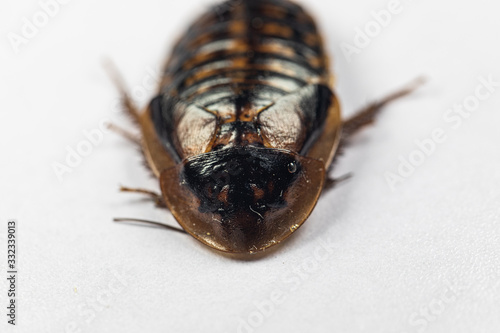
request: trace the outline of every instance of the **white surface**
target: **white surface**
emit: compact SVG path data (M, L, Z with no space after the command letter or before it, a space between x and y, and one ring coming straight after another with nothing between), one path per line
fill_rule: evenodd
M237 332L244 321L256 326L247 332L500 332L500 179L499 124L500 88L455 130L442 119L447 110L475 92L479 77L491 75L500 82L499 5L493 1L402 1L403 11L349 63L340 50L340 42L352 42L355 28L371 21L370 12L387 7L389 0L336 1L308 0L307 5L317 16L334 59L338 91L346 115L423 74L430 80L419 92L388 107L375 126L362 133L335 170L336 175L352 172L356 177L323 197L305 226L275 254L253 262L232 261L209 250L187 236L154 228L112 224L112 217L135 217L175 223L172 217L135 196L117 193L119 184L157 189L158 185L141 166L139 155L125 140L113 134L105 134L104 141L60 182L51 168L53 162L64 162L67 146L74 148L85 138L82 131L95 129L104 118L127 127L131 126L116 110L117 94L101 66L102 58L111 58L121 70L141 106L152 96L149 71L159 69L172 43L195 14L207 8L209 2L200 0L168 1L70 1L15 55L6 35L10 32L19 33L23 17L31 17L41 8L37 1L2 1L0 5L0 151L2 159L0 177L0 262L4 272L6 219L19 220L20 265L18 327L6 326L6 279L0 278L1 332ZM443 128L448 138L412 175L392 192L383 175L397 170L400 154L406 157L416 149L414 141L429 137L435 128ZM281 290L282 302L271 309L259 310L258 304L269 302ZM330 243L330 252L322 251L321 242Z

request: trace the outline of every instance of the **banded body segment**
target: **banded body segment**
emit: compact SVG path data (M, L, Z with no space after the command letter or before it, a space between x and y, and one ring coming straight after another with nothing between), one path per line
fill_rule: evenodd
M260 147L279 148L305 153L304 149L321 127L326 117L329 104L319 101L319 95L303 95L304 90L314 94L327 88L330 78L328 63L319 34L311 17L298 5L286 0L231 0L214 8L198 20L178 42L166 67L160 91L161 105L152 111L157 132L168 149L174 148L178 161L212 149L222 149L239 145L252 145ZM214 115L212 124L216 127L211 138L206 136L209 130L203 129L198 141L200 149L192 149L193 140L180 133L175 121L184 110L179 104L190 105ZM192 128L200 128L204 121L192 121ZM304 103L304 99L317 102L313 105ZM286 131L289 126L294 126L292 135ZM203 112L198 115L208 117Z
M300 80L303 86L311 80L324 79L329 71L320 38L313 20L301 7L289 1L241 0L231 0L214 8L192 26L175 47L171 59L165 68L165 78L162 93L176 92L180 98L192 99L199 104L198 95L186 90L204 82L209 83L201 87L218 86L223 82L220 78L235 79L235 83L239 83L238 78L244 79L251 83L261 81L266 78L271 81L276 77L284 77L290 81ZM290 82L288 85L276 85L284 93L290 93L297 86ZM199 93L207 92L203 89Z

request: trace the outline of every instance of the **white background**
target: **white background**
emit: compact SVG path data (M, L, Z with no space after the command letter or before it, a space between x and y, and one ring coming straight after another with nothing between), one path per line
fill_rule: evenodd
M318 206L306 224L277 251L257 261L238 261L221 256L186 236L153 227L112 224L112 217L135 217L175 224L173 217L137 196L117 193L119 184L158 190L158 182L148 176L135 149L124 139L110 132L61 182L53 171L53 163L65 163L68 147L75 149L85 138L83 131L95 130L104 118L131 129L132 125L116 109L118 95L102 67L102 60L111 58L122 72L138 104L144 106L154 93L154 82L170 47L189 22L215 1L193 0L96 1L69 0L16 54L7 36L11 33L21 34L24 18L30 20L42 10L38 1L0 0L0 263L5 272L7 218L17 218L19 239L18 324L14 329L6 324L7 288L4 272L0 273L0 332L252 332L500 332L500 152L498 146L500 138L500 87L460 124L445 121L448 110L474 94L481 76L500 81L499 2L491 0L461 1L401 0L402 11L349 62L340 50L341 43L354 43L355 31L373 20L370 12L386 9L390 0L325 1L307 0L307 6L317 18L333 58L339 96L346 116L423 74L429 81L420 91L389 106L374 126L361 133L335 169L336 176L352 172L354 177L320 199ZM406 159L418 149L415 140L424 140L440 127L447 136L414 172L391 189L384 176L388 172L397 173L401 155ZM278 304L270 305L276 295L280 295Z

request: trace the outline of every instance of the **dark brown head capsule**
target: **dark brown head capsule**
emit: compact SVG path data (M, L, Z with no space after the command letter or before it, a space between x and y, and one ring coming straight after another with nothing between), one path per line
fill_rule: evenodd
M138 118L143 132L143 150L151 168L160 181L162 193L166 204L181 226L197 239L209 246L222 251L234 253L253 253L264 250L284 240L302 225L313 209L323 188L326 173L339 143L340 133L340 109L331 89L332 79L321 38L311 17L298 5L287 0L231 0L208 12L193 24L179 41L166 65L158 95Z
M322 162L305 158L287 151L266 148L246 147L236 147L225 150L208 153L188 159L175 170L166 171L161 177L162 193L172 192L176 194L165 196L168 205L176 218L185 230L207 245L226 252L256 252L276 244L288 237L301 225L311 212L321 191L324 177L324 167Z

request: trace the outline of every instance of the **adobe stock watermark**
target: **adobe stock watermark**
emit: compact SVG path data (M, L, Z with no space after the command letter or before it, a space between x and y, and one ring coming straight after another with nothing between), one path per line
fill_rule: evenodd
M12 31L7 33L7 37L15 54L20 52L21 47L29 43L29 41L36 37L40 32L50 21L52 19L58 15L62 7L73 0L40 0L38 3L39 7L37 11L28 17L25 16L21 19L22 23L17 32Z
M399 165L394 172L386 172L384 175L386 182L393 192L397 186L403 183L416 172L417 169L421 166L437 151L438 147L448 139L450 130L458 130L462 125L465 120L470 118L479 108L481 103L489 99L497 90L500 86L500 82L496 81L491 73L487 78L483 76L478 77L479 83L472 94L466 97L460 102L455 104L443 113L443 120L448 127L438 127L432 130L430 135L426 138L414 141L416 148L406 155L399 155L398 159Z
M69 145L65 146L66 152L66 156L63 162L54 161L51 165L52 169L58 180L62 183L66 174L71 174L75 168L79 167L83 162L84 158L90 156L94 150L94 149L98 147L103 143L105 135L111 131L107 128L111 122L108 118L100 120L97 127L89 130L83 130L82 134L85 138L81 140L73 147Z
M68 322L64 328L64 333L81 333L95 320L98 314L102 312L112 304L116 300L117 296L123 292L128 285L128 282L126 276L128 272L124 272L120 273L115 270L111 271L113 278L93 297L87 298L78 305L78 313L79 319Z
M445 280L445 286L441 291L438 296L434 298L426 305L421 307L410 315L408 319L408 323L412 327L410 331L414 332L423 333L431 323L436 321L441 316L471 287L457 284L459 283L452 283L448 280Z
M500 285L498 276L486 276L482 275L478 277L474 275L471 283L465 284L458 282L459 281L453 283L447 279L444 280L444 286L441 290L438 295L425 305L420 307L415 311L409 315L408 320L409 329L404 331L404 333L423 333L434 323L438 321L440 317L446 314L446 312L468 292L472 291L475 286L487 286L487 289L495 293Z
M102 145L107 135L112 132L108 127L112 123L110 118L102 118L97 124L95 128L81 131L83 138L73 146L66 145L65 150L65 156L62 160L52 162L51 167L55 175L61 184L66 176L73 173L75 169L82 165L86 157L90 156L98 147ZM159 83L159 72L151 68L146 68L146 74L139 85L134 86L131 90L131 95L132 99L142 99L156 89ZM113 114L124 112L121 99L115 99L111 106Z
M304 259L299 265L295 266L292 270L282 277L280 287L275 289L269 293L268 297L260 301L253 302L253 310L245 316L239 318L239 322L235 332L240 333L252 333L256 332L258 328L262 327L268 319L276 313L276 309L286 301L289 294L295 292L321 268L322 263L326 262L334 253L334 242L330 239L326 240L320 239L319 244L314 250L312 255Z
M354 30L354 36L351 43L343 42L340 45L341 50L348 63L351 63L354 56L359 54L371 44L373 40L379 36L385 28L386 29L392 22L394 17L402 13L404 9L404 7L400 0L392 0L387 3L387 8L376 11L371 11L370 15L372 19L366 23L361 27L357 26Z

